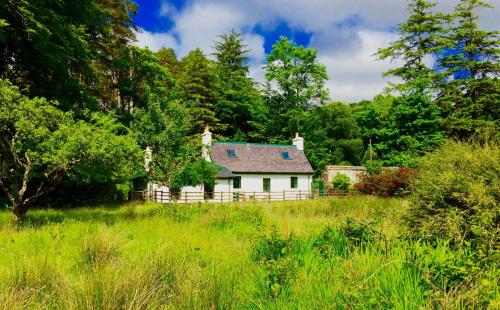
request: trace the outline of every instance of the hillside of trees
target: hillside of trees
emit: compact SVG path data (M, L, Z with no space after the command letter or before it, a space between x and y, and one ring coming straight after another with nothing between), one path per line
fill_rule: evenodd
M447 138L466 140L475 134L488 132L495 139L499 138L500 69L498 32L482 30L477 23L480 9L490 7L487 3L475 0L459 0L454 12L435 12L433 2L425 0L410 0L408 7L408 20L398 25L399 39L378 51L374 58L399 60L403 65L386 73L399 78L400 82L372 99L355 103L331 102L325 84L328 78L325 66L318 62L317 49L303 47L283 36L276 42L265 63L265 83L258 83L249 77L249 52L240 33L233 31L214 38L214 52L209 55L197 48L181 58L168 45L156 52L134 45L136 26L132 20L138 9L133 2L126 0L51 1L21 0L0 2L0 184L4 201L14 207L20 218L36 200L50 202L92 198L101 195L125 197L132 187L140 188L149 178L175 189L210 181L215 171L201 157L199 133L208 124L216 139L256 142L289 143L296 131L305 138L305 152L318 174L325 164L364 165L370 160L368 149L371 140L375 160L386 166L415 167L420 157L442 145ZM149 144L153 150L153 169L146 174L143 163L143 151ZM434 67L429 67L424 60L428 55L436 59Z

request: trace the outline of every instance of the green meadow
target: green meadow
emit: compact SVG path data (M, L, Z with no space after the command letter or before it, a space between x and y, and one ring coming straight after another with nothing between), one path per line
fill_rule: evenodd
M440 308L497 307L498 303L497 269L493 266L479 287L463 287L469 285L446 276L446 265L453 257L445 242L431 246L419 241L404 239L401 218L409 204L406 200L355 196L344 198L289 202L221 204L162 205L153 203L37 211L30 212L21 224L12 224L10 212L0 212L0 309L29 309L33 308L66 309L266 309L384 308L405 309Z

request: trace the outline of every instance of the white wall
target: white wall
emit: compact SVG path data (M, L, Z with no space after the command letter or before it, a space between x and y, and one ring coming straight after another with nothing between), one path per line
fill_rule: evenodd
M310 175L279 174L234 174L241 177L241 189L233 189L233 191L244 192L263 192L263 178L270 178L271 186L271 192L294 191L310 191L311 189L312 176ZM298 189L291 189L291 177L298 177Z
M232 184L232 179L216 179L215 187L214 188L214 192L231 192L233 191Z
M282 200L299 200L308 199L311 193L311 189L312 175L278 174L234 174L241 177L241 188L237 189L233 188L233 179L217 179L214 189L214 197L209 201L218 202L225 202L239 200L273 200L277 201ZM204 194L203 185L195 187L186 187L182 189L180 196L177 202L181 203L188 202L200 201L204 200ZM157 195L151 198L160 202L169 203L168 187L163 186L159 187L153 184L153 195L155 190ZM263 178L269 178L271 183L271 193L264 193L263 186ZM291 177L297 177L297 188L292 190L291 186Z

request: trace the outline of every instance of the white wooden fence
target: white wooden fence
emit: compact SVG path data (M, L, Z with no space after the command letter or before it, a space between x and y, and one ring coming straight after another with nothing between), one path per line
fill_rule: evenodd
M344 191L332 190L320 192L302 191L261 192L212 192L208 193L196 192L183 192L176 195L169 192L155 190L157 191L137 191L131 192L130 200L150 201L164 203L185 203L202 202L202 201L215 203L228 202L261 201L273 201L304 200L328 197L342 197L348 194Z

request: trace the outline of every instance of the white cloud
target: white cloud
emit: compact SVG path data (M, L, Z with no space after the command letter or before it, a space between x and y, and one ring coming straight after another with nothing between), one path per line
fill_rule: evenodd
M166 2L162 2L160 8L159 16L167 16L176 12L175 7L173 7L169 4Z
M280 22L284 22L292 29L312 33L310 46L319 48L319 61L327 66L330 79L327 84L331 91L332 100L339 100L351 102L371 98L385 88L389 79L382 79L382 73L397 65L386 61L376 61L372 55L380 48L386 46L397 37L389 31L407 16L405 8L407 2L402 0L286 0L255 0L251 1L233 0L190 0L185 8L179 11L163 2L160 12L160 16L168 16L173 22L174 26L170 31L163 33L153 33L144 31L138 34L138 46L148 46L153 50L157 50L163 46L173 48L181 58L191 50L198 47L210 56L214 42L220 34L227 33L233 29L243 32L245 36L245 43L251 51L250 75L257 81L263 81L265 75L261 65L265 61L264 46L264 37L251 31L257 26L271 30ZM494 10L485 9L481 13L482 18L480 24L488 29L500 29L500 23ZM439 10L451 11L459 0L436 0ZM500 8L500 0L492 0L491 4Z
M373 56L379 47L383 46L397 38L393 33L364 30L360 30L355 34L359 40L359 45L356 49L348 51L324 53L319 52L319 61L327 66L328 72L330 79L327 84L331 92L331 99L350 102L355 102L364 99L369 99L383 90L389 81L395 81L395 79L383 79L381 74L398 64L392 64L388 61L376 61Z
M136 32L136 36L137 40L136 45L143 47L147 47L154 51L158 50L162 47L175 47L178 45L175 38L171 34L167 33L155 33L146 31L140 27L138 32Z

